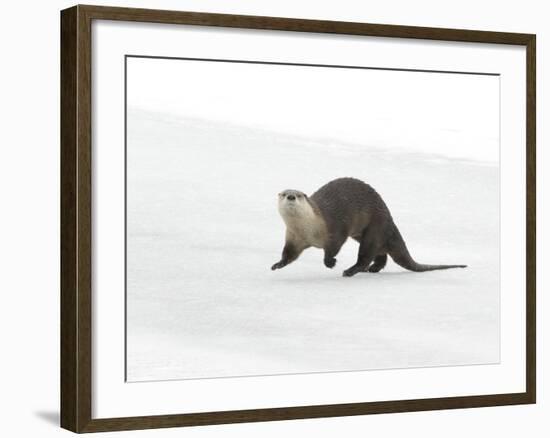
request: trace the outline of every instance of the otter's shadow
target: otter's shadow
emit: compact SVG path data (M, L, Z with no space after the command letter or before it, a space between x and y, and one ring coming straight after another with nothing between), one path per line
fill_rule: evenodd
M362 280L367 278L373 281L380 281L384 279L388 279L389 277L418 275L418 272L406 271L388 271L390 272L377 273L361 272L350 278L344 278L341 273L335 275L330 277L321 277L312 275L311 277L283 277L275 278L272 280L276 282L297 284L301 283L326 282L326 283L333 282L352 282L358 279Z

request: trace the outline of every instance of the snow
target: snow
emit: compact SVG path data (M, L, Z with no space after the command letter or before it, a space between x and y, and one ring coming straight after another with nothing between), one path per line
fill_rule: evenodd
M303 137L305 141L314 138L339 146L344 142L375 145L384 149L405 152L410 150L441 154L451 157L496 163L499 155L500 79L496 76L360 69L274 65L251 63L212 62L169 59L128 58L128 102L131 107L174 115L246 126Z
M408 151L357 143L310 137L230 122L128 108L127 200L127 379L137 381L464 365L498 363L500 355L499 298L499 170L497 161L477 161L412 149ZM468 264L468 268L419 273L405 271L390 260L382 273L343 278L340 273L355 262L358 245L350 239L344 246L333 270L323 267L321 250L309 249L295 263L275 272L269 267L279 259L284 239L284 224L277 211L277 192L290 188L310 193L325 183L340 176L354 176L372 185L385 199L414 259L422 263ZM468 134L472 149L483 148L485 139Z

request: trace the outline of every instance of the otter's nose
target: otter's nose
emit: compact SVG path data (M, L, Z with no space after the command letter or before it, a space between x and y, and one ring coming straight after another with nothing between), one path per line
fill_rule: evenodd
M288 200L293 201L296 199L295 195L288 195L287 198Z

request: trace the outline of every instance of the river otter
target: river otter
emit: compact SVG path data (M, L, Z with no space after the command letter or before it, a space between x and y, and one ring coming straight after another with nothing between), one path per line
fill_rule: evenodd
M342 272L344 276L352 276L360 272L378 272L385 268L388 253L396 263L406 269L417 272L454 268L463 268L467 265L436 265L420 264L413 260L408 251L405 243L385 203L377 192L369 185L355 178L339 178L324 185L310 197L298 190L285 190L279 194L278 209L286 225L286 237L281 259L270 268L273 270L280 269L297 259L303 250L312 246L324 250L324 265L332 269L336 263L335 257L349 236L360 243L356 264Z

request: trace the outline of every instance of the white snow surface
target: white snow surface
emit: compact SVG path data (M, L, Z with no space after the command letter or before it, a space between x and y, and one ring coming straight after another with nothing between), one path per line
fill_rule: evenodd
M127 380L138 381L482 364L499 363L499 165L450 158L440 155L378 148L367 145L306 138L223 122L162 114L129 108L127 147ZM350 239L344 246L333 270L323 267L321 250L309 249L295 263L275 272L269 267L279 259L284 240L284 224L277 211L277 193L290 187L310 194L329 180L351 175L372 185L385 200L415 260L425 263L467 263L469 268L419 273L408 272L390 261L382 273L341 277L342 270L355 263L358 244Z

